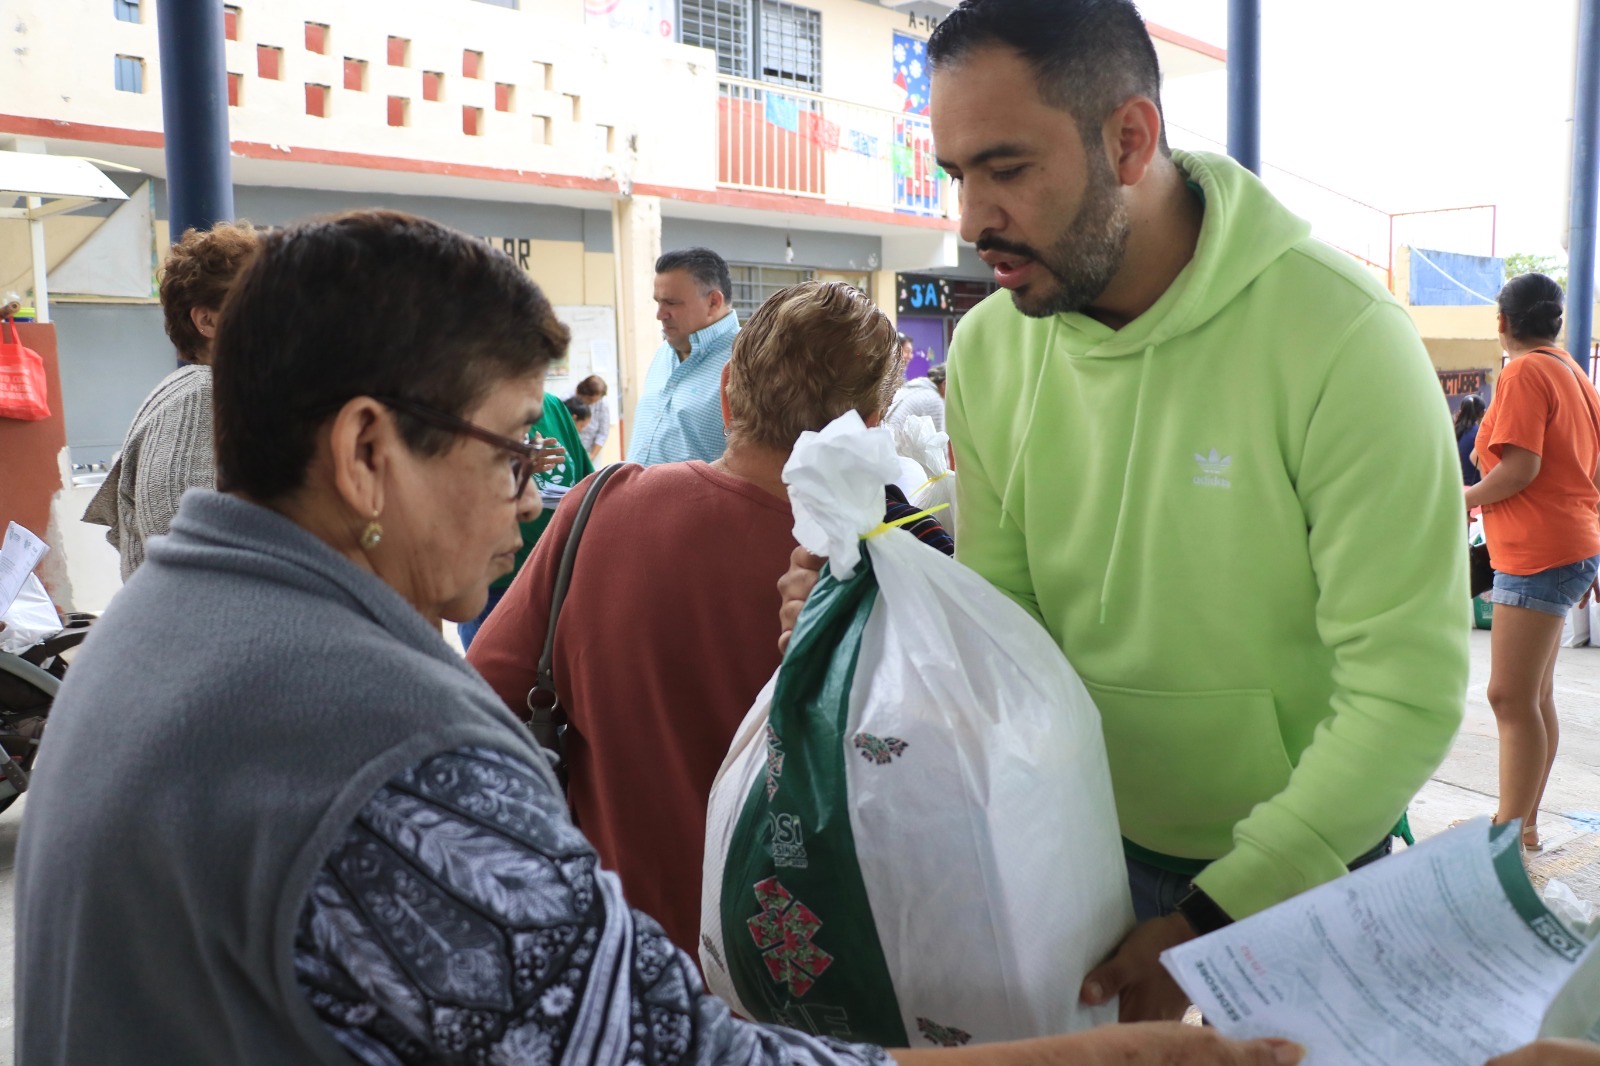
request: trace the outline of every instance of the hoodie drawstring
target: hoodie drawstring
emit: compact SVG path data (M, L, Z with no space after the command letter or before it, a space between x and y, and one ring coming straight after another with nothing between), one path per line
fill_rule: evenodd
M1151 344L1144 349L1141 364L1132 431L1110 554L1107 561L1100 599L1099 621L1102 625L1106 623L1112 583L1122 549L1125 524L1129 507L1131 481L1137 458L1137 450L1141 437L1143 404L1145 397L1149 366L1155 346Z
M1022 457L1045 390L1043 386L1048 365L1055 352L1055 344L1061 316L1052 316L1051 323L1044 350L1044 358L1040 360L1038 374L1033 383L1032 398L1020 437L1015 441L1014 452L1015 460L1012 464L1001 493L1000 517L1002 527L1007 518L1020 528L1022 523L1011 511L1011 503L1023 466Z

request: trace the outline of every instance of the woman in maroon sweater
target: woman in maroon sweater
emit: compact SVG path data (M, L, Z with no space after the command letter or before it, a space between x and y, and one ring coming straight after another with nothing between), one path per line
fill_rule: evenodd
M572 808L605 865L619 873L631 904L659 920L674 943L697 958L704 828L709 789L738 725L779 662L776 620L780 603L776 585L795 546L782 468L797 437L853 409L871 424L879 420L900 381L902 366L894 326L861 292L841 283L810 282L773 295L743 327L724 375L723 400L729 445L720 460L622 468L605 485L584 534L553 650L556 688L572 719L567 745ZM552 583L584 484L557 512L544 538L474 642L468 657L515 713L523 714L546 633Z

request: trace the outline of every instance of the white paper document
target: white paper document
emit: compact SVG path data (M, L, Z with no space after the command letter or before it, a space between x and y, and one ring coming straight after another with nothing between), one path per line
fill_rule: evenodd
M571 486L556 484L540 484L538 487L543 505L547 508L553 508L559 505L570 490Z
M27 578L49 549L43 541L28 530L14 522L10 522L7 527L3 543L0 543L0 615L4 615L13 603Z
M1211 1023L1231 1037L1280 1036L1307 1047L1306 1066L1475 1066L1543 1035L1582 1037L1593 1031L1600 1013L1600 954L1544 907L1521 865L1517 824L1489 828L1488 819L1479 819L1265 911L1163 953L1163 962Z

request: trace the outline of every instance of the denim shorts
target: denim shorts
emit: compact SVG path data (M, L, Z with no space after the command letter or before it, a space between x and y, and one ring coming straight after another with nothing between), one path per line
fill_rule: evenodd
M1600 555L1578 562L1545 570L1531 575L1517 575L1496 571L1490 598L1492 602L1531 609L1558 616L1564 616L1578 603L1600 572Z

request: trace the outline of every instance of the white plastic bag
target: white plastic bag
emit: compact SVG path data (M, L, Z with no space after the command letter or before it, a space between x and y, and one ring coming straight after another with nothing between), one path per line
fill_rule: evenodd
M926 416L911 416L894 424L892 428L898 453L902 456L914 460L926 477L910 488L904 486L910 503L920 510L936 511L936 517L951 535L955 535L956 474L949 466L947 449L949 438L947 434L936 429L933 420Z
M17 654L62 630L62 621L51 599L36 574L28 574L16 598L0 618L5 624L5 629L0 631L0 650Z
M882 517L865 486L892 478L896 467L887 430L868 430L849 414L821 433L803 435L786 470L800 543L830 559L830 569L808 602L782 665L739 730L710 794L700 955L710 988L748 1016L828 1035L898 1046L957 1045L1069 1032L1116 1019L1115 1005L1084 1009L1077 998L1084 975L1110 953L1134 922L1098 712L1047 631L981 577L899 529L858 541Z
M1596 930L1597 909L1595 903L1579 898L1571 887L1558 879L1550 878L1546 882L1540 896L1547 907L1572 929L1582 935L1592 938Z
M1566 615L1560 647L1570 648L1587 646L1591 639L1591 623L1588 606L1574 606Z

